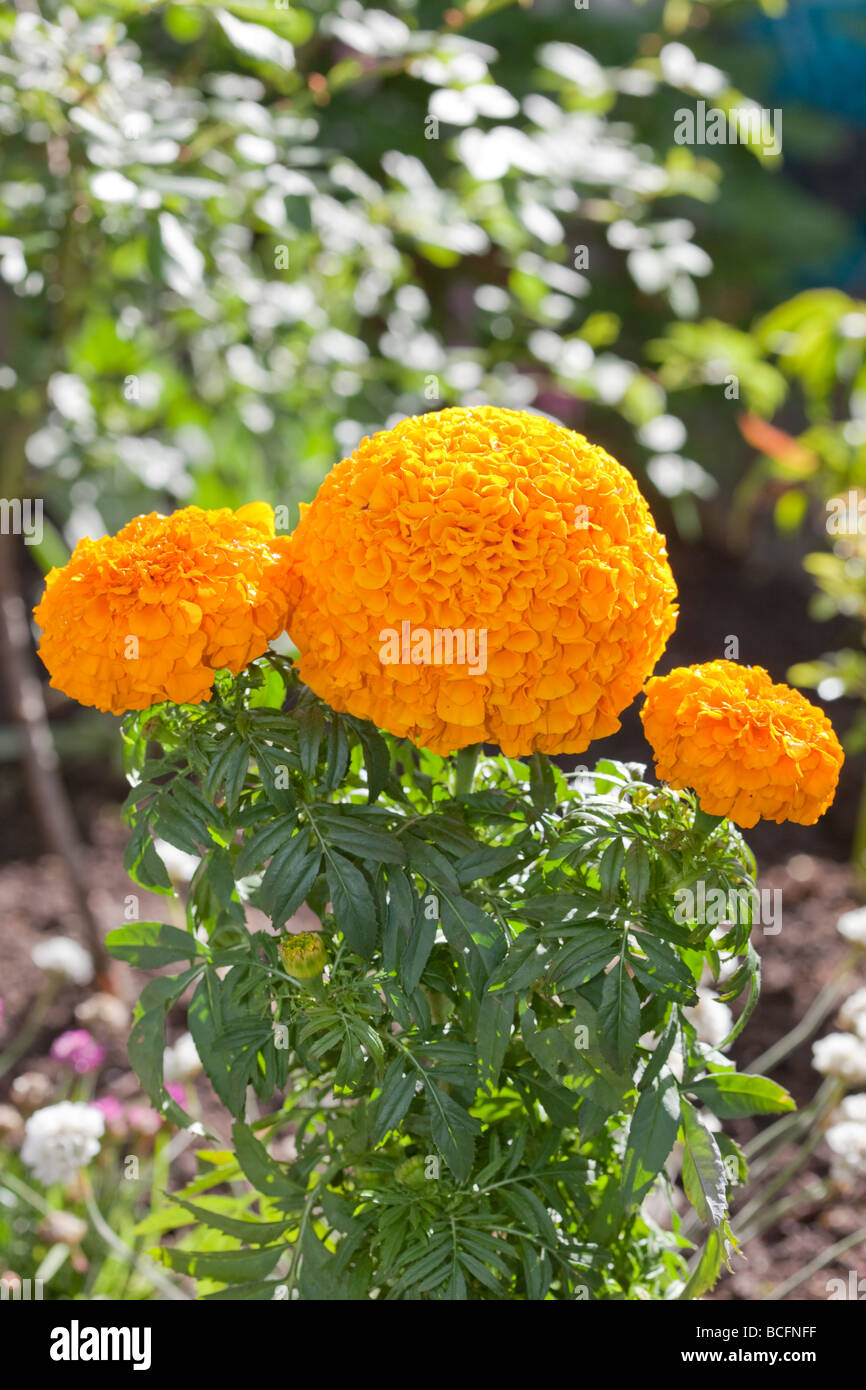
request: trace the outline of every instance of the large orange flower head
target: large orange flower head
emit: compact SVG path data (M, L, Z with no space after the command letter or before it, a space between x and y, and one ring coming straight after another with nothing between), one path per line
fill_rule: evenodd
M538 414L487 407L450 409L404 420L394 428L367 438L328 475L292 537L298 599L289 629L301 653L300 676L329 704L442 754L485 739L509 754L578 752L619 727L618 715L632 701L654 666L675 624L675 586L663 542L633 477L599 446Z
M773 683L765 669L722 660L677 670L647 682L647 698L641 713L646 736L654 751L657 776L676 788L694 788L704 813L728 817L744 829L754 826L759 818L813 825L832 802L844 756L829 719L800 693L787 686Z
M34 615L43 630L39 652L51 675L51 684L81 703L116 713L146 708L157 702L194 703L209 699L216 670L224 668L236 673L266 650L269 640L285 629L288 605L289 539L275 537L273 509L261 502L234 511L228 508L208 511L191 505L167 517L154 513L133 519L116 536L78 542L67 565L48 574L45 593Z

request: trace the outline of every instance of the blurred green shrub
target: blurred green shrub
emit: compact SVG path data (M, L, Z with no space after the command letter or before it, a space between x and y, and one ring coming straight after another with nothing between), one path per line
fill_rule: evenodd
M0 494L43 496L50 525L38 559L55 563L79 536L115 529L137 512L193 501L210 507L267 495L294 525L296 504L361 436L405 414L474 401L543 409L603 439L633 466L644 463L685 529L695 528L694 498L711 495L739 436L717 361L732 359L751 409L772 405L775 377L757 358L754 340L722 320L743 320L789 286L807 257L838 251L846 233L824 209L767 171L779 164L755 146L683 146L674 142L675 112L703 100L728 108L746 100L713 62L721 24L750 6L602 4L541 3L529 9L483 0L450 10L411 0L372 10L355 3L154 4L135 0L44 0L37 13L0 4L0 419L7 445ZM675 355L701 310L718 315L720 341L702 379L711 396L688 425L670 413L667 392L689 384Z

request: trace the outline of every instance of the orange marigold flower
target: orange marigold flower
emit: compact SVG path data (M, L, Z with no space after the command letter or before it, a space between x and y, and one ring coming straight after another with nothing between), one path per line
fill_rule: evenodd
M705 664L679 669L647 681L647 698L641 713L647 739L654 750L657 776L676 788L694 788L704 813L728 817L741 827L751 828L759 818L813 825L832 802L844 756L829 719L800 693L783 684L774 684L765 669L719 660Z
M333 708L369 719L394 734L444 754L482 740L496 742L506 754L578 752L619 727L618 715L638 693L675 627L675 588L663 541L633 477L600 447L537 414L484 407L453 408L408 419L361 442L355 453L332 469L292 537L296 590L290 633L302 654L300 676Z
M39 651L53 685L81 703L118 714L162 702L191 703L209 700L216 670L224 668L236 673L266 650L269 640L285 629L288 611L289 539L275 536L273 509L261 502L232 511L228 508L208 511L192 505L167 517L156 513L134 518L114 537L80 540L66 566L49 571L45 593L34 614L43 631Z

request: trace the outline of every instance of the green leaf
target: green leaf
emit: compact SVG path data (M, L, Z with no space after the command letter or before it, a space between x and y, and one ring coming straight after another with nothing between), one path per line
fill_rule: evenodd
M284 1243L261 1250L213 1251L190 1251L176 1247L159 1247L149 1252L153 1257L172 1269L199 1279L212 1279L225 1283L236 1283L264 1279L287 1249Z
M123 859L124 867L137 885L154 892L169 895L175 894L173 884L150 836L147 823L143 822L131 838Z
M628 1206L636 1205L652 1186L672 1150L680 1124L680 1101L676 1079L669 1073L656 1084L641 1093L631 1120L623 1166L623 1201Z
M478 880L497 875L516 864L520 857L520 850L511 845L507 846L494 846L484 845L460 858L456 863L455 868L460 884L466 886Z
M373 896L368 883L362 872L350 861L335 851L329 850L326 859L326 875L337 926L343 933L350 948L363 958L368 959L375 949L378 930L377 915Z
M358 817L353 818L351 808L323 810L318 807L310 808L311 814L315 813L315 821L318 828L327 840L349 853L375 862L405 864L407 856L402 844L394 837L371 828Z
M192 934L162 923L149 921L132 923L107 933L106 946L111 955L141 969L152 969L183 960L195 960L205 949Z
M629 949L628 962L637 979L648 989L654 992L658 991L676 998L684 1005L693 1004L697 998L694 976L675 951L643 930L633 938L645 955L641 956Z
M727 1242L725 1236L727 1225L723 1228L714 1228L710 1231L698 1261L686 1285L678 1296L678 1301L688 1301L700 1299L703 1295L714 1287L727 1253Z
M429 1108L433 1141L457 1181L462 1183L467 1180L471 1171L474 1154L474 1137L480 1128L479 1123L431 1079L424 1078L425 1096Z
M553 770L546 756L542 753L537 752L532 754L529 760L530 790L530 797L533 805L539 813L553 809L556 804L556 786Z
M702 841L708 838L717 827L724 819L724 817L710 814L697 807L694 819L694 827L698 837Z
M374 726L364 721L352 720L349 721L360 739L367 778L368 796L368 804L374 803L386 786L390 773L391 760L389 747L386 741Z
M558 990L563 991L577 989L602 972L615 957L621 946L621 934L602 927L587 927L580 930L573 940L555 953L549 960L548 977Z
M625 870L626 880L630 895L634 903L638 907L642 906L650 885L650 863L648 851L642 840L634 839L625 855Z
M602 855L598 870L603 902L609 907L616 901L620 882L625 860L625 848L622 840L618 838L611 841Z
M183 1128L191 1123L191 1119L165 1091L163 1080L163 1064L165 1045L165 1024L167 1012L199 973L202 967L198 965L176 977L160 977L147 984L137 1004L127 1045L127 1053L130 1063L148 1095L161 1114Z
M241 879L258 869L264 862L281 849L286 847L297 826L297 814L289 814L268 822L257 830L244 844L234 864L235 878Z
M204 1069L218 1097L233 1114L243 1105L246 1087L242 1089L239 1097L233 1087L229 1061L225 1052L218 1048L219 1029L214 1016L214 1000L219 1001L220 979L213 970L208 969L200 979L189 1005L187 1013L187 1022Z
M299 1283L299 1292L302 1300L321 1301L344 1301L350 1298L346 1282L337 1275L335 1257L328 1252L311 1227L307 1224L301 1242L302 1259Z
M691 1204L708 1226L719 1226L727 1217L727 1196L725 1170L721 1155L712 1133L700 1123L696 1112L687 1100L682 1099L682 1112L684 1137L683 1168L682 1172L684 1189Z
M427 918L425 904L419 902L410 936L404 947L399 964L399 976L403 987L407 994L411 995L417 987L431 954L439 924L436 917Z
M297 832L285 847L274 855L263 878L259 893L261 903L276 927L281 927L303 903L319 871L322 857L319 849L310 847L309 833L306 828Z
M618 1070L623 1070L630 1061L640 1032L640 1004L637 992L626 967L625 957L621 956L617 963L604 979L601 1001L598 1013L602 1045L605 1053Z
M404 1074L404 1059L398 1056L389 1066L383 1079L381 1092L376 1105L376 1115L371 1137L374 1145L379 1144L390 1131L397 1129L409 1108L415 1095L415 1072Z
M470 900L458 894L450 895L444 889L440 891L441 903L440 911L442 930L452 948L461 953L468 953L467 963L478 993L505 953L506 944L503 932L496 920Z
M171 1201L189 1213L204 1225L252 1245L266 1245L279 1240L285 1235L288 1224L285 1220L271 1221L251 1219L235 1219L198 1204L194 1204L175 1194L170 1194Z
M677 1039L678 1027L677 1017L673 1015L663 1035L658 1040L639 1082L639 1089L643 1090L652 1085L659 1075L671 1052Z
M514 1016L515 997L513 993L500 992L485 994L482 1000L476 1025L477 1047L480 1080L482 1085L492 1087L497 1084L509 1043Z
M238 1161L245 1175L258 1193L277 1200L280 1206L302 1206L305 1195L303 1188L288 1176L284 1171L270 1156L264 1146L245 1123L237 1121L233 1124L232 1133Z
M719 1118L734 1118L756 1114L784 1112L797 1109L794 1100L781 1086L767 1078L743 1073L726 1072L716 1074L688 1083L684 1088Z
M327 723L324 713L318 705L308 709L299 711L294 718L299 738L299 751L302 770L305 776L310 779L314 777L317 767L321 743L327 728Z

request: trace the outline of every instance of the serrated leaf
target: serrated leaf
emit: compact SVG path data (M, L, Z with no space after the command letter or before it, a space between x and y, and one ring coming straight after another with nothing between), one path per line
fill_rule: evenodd
M297 826L297 814L280 817L271 821L258 829L244 844L234 864L234 872L237 879L244 878L257 869L277 852L286 847Z
M578 989L603 971L610 963L621 947L621 934L602 927L587 927L579 932L572 941L556 952L550 959L547 972L548 977L558 990Z
M619 961L605 977L598 1015L603 1050L616 1068L622 1071L629 1063L640 1032L640 1004L636 989L628 973L624 957L620 957Z
M479 1123L431 1079L425 1079L425 1097L428 1103L433 1141L457 1181L464 1182L468 1179L474 1156L474 1137L480 1128Z
M326 876L337 926L343 933L350 948L363 958L368 959L375 949L378 931L376 907L368 882L361 871L350 860L330 849L326 857Z
M699 1120L696 1112L687 1100L682 1099L682 1112L684 1140L682 1177L684 1189L690 1202L706 1225L719 1226L727 1217L727 1194L724 1164L713 1135Z
M204 1225L252 1245L268 1245L281 1239L285 1234L289 1224L286 1220L273 1221L232 1218L210 1208L189 1202L176 1194L171 1194L171 1200Z
M650 862L647 848L641 839L634 839L625 855L625 872L628 889L633 902L638 907L642 906L650 885Z
M233 1124L232 1133L238 1161L245 1175L257 1192L278 1201L281 1208L285 1206L302 1206L305 1196L303 1188L286 1174L282 1168L271 1158L264 1146L245 1123L237 1121Z
M603 853L598 870L603 902L610 907L616 900L625 860L625 848L622 840L618 838L612 840Z
M791 1111L797 1109L794 1100L781 1086L765 1077L743 1073L726 1072L715 1074L690 1083L684 1088L719 1118L733 1118L757 1114Z
M623 1168L623 1201L628 1207L637 1204L650 1189L672 1150L680 1124L680 1101L676 1079L669 1073L641 1093L630 1124Z
M382 1083L381 1093L376 1104L376 1116L372 1132L372 1141L374 1145L380 1143L391 1130L397 1129L409 1108L416 1092L415 1074L404 1074L402 1057L398 1057L389 1065Z
M173 1270L190 1275L198 1279L212 1279L226 1283L236 1283L263 1279L272 1269L286 1249L284 1243L261 1250L201 1251L191 1251L175 1247L159 1247L149 1253Z
M194 960L204 949L192 934L162 923L149 921L131 923L108 933L106 937L106 948L111 955L141 969L152 969L183 960Z
M497 1083L507 1050L514 1016L514 993L487 992L481 1001L476 1026L477 1048L480 1081L483 1086L494 1087Z

